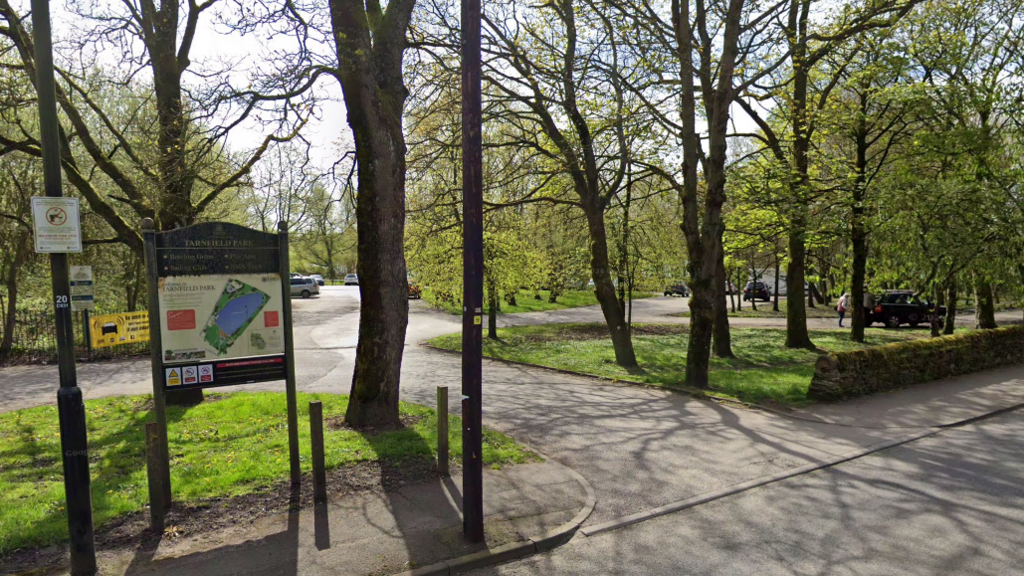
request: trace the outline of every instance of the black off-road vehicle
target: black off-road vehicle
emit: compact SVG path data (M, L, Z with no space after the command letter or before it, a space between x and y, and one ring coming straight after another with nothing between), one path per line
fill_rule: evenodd
M880 323L892 328L896 328L903 324L909 324L912 328L924 323L930 323L934 314L938 314L940 326L942 325L946 310L943 306L935 306L932 302L920 299L912 290L892 290L886 292L878 299L874 309L867 314L866 322L868 326L874 323Z

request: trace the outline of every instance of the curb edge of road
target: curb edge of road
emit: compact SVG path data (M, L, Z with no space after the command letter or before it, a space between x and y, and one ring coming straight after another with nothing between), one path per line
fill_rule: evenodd
M393 576L447 576L464 573L476 569L492 566L554 549L570 541L593 511L596 506L596 493L592 485L576 470L524 444L527 448L547 461L557 464L567 470L574 479L582 485L586 494L586 500L584 505L571 520L538 535L528 537L524 540L469 554L394 574Z

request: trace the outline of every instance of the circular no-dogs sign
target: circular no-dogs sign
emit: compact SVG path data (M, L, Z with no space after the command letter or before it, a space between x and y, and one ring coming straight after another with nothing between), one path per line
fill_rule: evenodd
M45 214L46 219L48 223L54 226L60 226L64 224L68 221L68 216L64 209L57 207L50 207Z

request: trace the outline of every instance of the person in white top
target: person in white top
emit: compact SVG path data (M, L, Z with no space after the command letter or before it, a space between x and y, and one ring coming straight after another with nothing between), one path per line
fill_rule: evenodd
M843 327L843 322L846 312L849 307L850 303L850 297L849 293L845 293L840 299L838 303L837 310L839 317L839 327Z

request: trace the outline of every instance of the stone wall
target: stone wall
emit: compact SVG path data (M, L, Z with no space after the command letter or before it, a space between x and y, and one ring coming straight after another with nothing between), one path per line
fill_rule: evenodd
M958 335L924 339L819 356L815 366L815 371L808 394L809 398L816 400L836 400L883 391L905 388L917 384L1002 366L1024 363L1024 325L990 330L984 330Z

